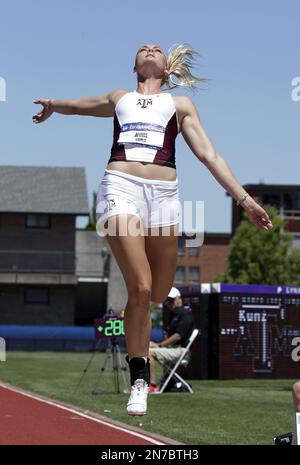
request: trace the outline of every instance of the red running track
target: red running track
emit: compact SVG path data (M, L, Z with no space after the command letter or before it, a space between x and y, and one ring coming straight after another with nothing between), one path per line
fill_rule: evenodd
M0 445L100 445L137 445L168 444L142 432L131 431L126 425L120 426L101 419L95 418L79 411L39 397L33 394L0 384Z

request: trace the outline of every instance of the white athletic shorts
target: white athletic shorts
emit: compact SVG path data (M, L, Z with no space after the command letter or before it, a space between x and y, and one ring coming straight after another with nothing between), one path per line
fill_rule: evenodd
M181 206L178 188L178 178L173 181L147 179L129 174L116 170L111 170L105 169L104 175L99 185L97 196L96 209L96 231L98 235L103 236L103 225L107 219L117 214L132 214L138 217L142 221L144 228L155 228L159 226L168 226L180 223L181 217Z

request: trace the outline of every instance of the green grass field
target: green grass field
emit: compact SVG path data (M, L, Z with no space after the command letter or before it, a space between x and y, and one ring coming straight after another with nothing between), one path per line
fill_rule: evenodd
M104 354L97 353L76 395L74 390L91 355L90 353L34 352L7 352L7 362L0 362L0 380L45 396L84 408L148 431L158 433L183 443L196 445L207 444L226 444L230 445L247 444L271 444L274 435L292 430L294 412L292 407L291 386L295 380L241 380L219 381L215 380L203 381L199 380L191 381L194 393L165 393L161 395L149 395L148 414L144 417L129 417L126 412L127 394L114 394L113 374L110 362L106 371L101 375L100 392L97 396L91 393L104 359ZM123 390L123 381L120 375L120 385Z

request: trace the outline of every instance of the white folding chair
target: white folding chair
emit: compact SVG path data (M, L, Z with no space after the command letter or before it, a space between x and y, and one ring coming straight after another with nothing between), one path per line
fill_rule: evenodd
M190 356L190 348L199 333L199 329L194 329L190 337L187 346L183 349L185 349L173 367L167 365L160 362L159 363L170 373L165 380L159 391L154 392L155 394L159 394L163 393L166 387L170 380L173 376L177 379L183 384L184 384L190 393L194 393L191 387L176 371L179 366L187 366L189 362Z

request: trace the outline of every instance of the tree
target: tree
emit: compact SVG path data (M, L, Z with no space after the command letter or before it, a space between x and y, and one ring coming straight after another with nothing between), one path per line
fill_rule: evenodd
M92 208L91 212L89 216L89 221L86 227L84 228L87 230L96 230L96 206L97 194L94 190L93 193L93 197Z
M289 233L284 232L285 221L278 216L276 207L272 207L268 205L263 207L268 213L274 227L268 231L260 230L247 219L245 212L243 212L243 218L230 242L230 249L225 272L216 274L214 281L216 282L246 284L295 285L300 284L300 251L291 249L292 237Z
M298 285L300 286L300 249L293 249L288 258L288 262L289 278L289 284Z

